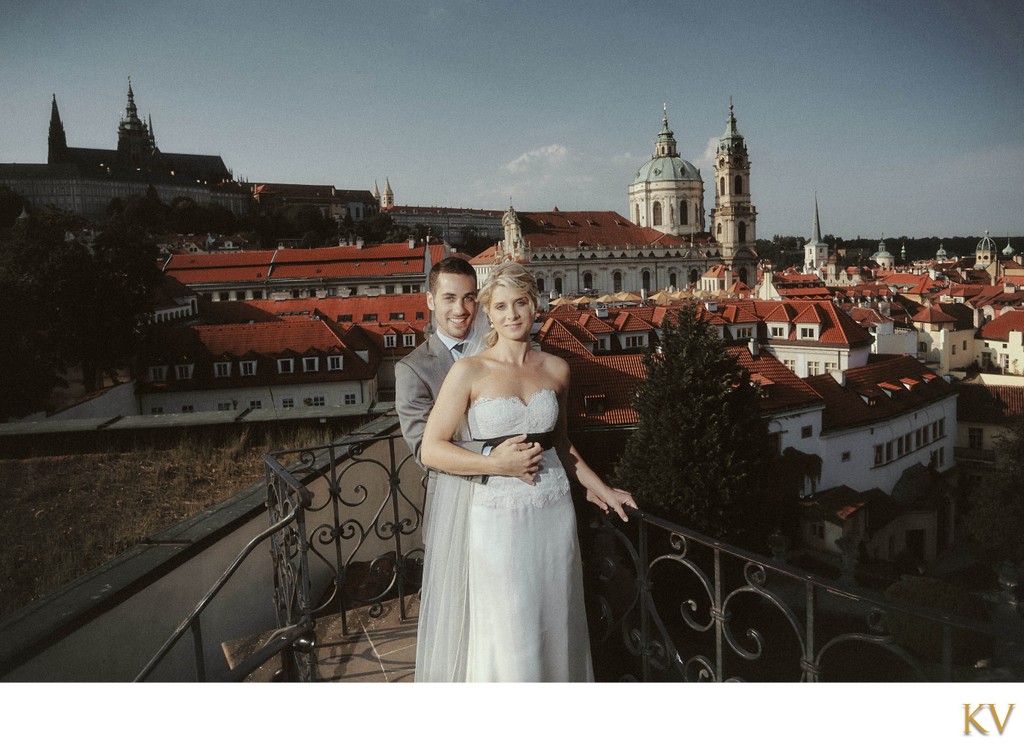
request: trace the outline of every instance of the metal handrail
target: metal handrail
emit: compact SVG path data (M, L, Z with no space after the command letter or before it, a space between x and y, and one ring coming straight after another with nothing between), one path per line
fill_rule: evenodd
M205 681L205 666L203 658L199 619L202 613L255 548L276 533L286 528L294 522L300 510L307 507L311 498L309 492L295 481L300 498L299 506L294 509L291 514L266 529L252 539L247 544L213 585L189 613L136 677L133 682L145 681L157 665L183 636L187 630L192 629L195 643L197 647L195 660L197 681ZM293 477L282 467L279 472L284 478Z

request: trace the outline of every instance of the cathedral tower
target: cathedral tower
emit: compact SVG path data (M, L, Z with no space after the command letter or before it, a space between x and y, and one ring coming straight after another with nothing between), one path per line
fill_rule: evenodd
M628 190L630 219L637 225L680 236L703 232L704 228L703 180L698 169L679 156L676 139L668 124L667 106L663 112L662 128L658 135L652 158L639 169Z
M712 232L721 248L723 257L727 263L733 263L734 259L752 260L757 256L754 252L756 236L756 209L751 203L750 178L750 162L744 139L737 129L731 99L726 130L719 141L715 162L715 180L716 202L711 214Z
M819 216L817 200L815 196L815 204L813 224L811 238L804 246L805 258L804 273L812 273L819 271L826 265L828 257L828 245L823 242L821 238Z
M66 138L66 134L62 123L54 93L52 101L48 140L48 164L53 164L67 161L68 157L68 148Z
M381 209L390 209L394 207L394 194L390 184L389 178L386 177L385 187L380 199Z
M153 151L152 142L148 128L139 117L129 77L126 111L119 124L117 153L122 161L130 165L140 166L146 163Z

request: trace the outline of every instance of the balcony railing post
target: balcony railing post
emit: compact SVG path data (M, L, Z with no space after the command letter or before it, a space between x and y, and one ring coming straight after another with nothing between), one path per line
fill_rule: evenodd
M651 680L650 661L651 648L650 625L650 618L651 604L653 600L649 572L649 552L647 523L640 518L638 530L638 552L637 579L640 592L640 634L639 645L641 664L641 678L644 683Z
M395 447L395 438L388 438L389 464L389 500L395 524L394 530L395 544L395 564L399 611L401 620L408 619L406 609L406 566L403 553L402 542L402 527L400 513L400 492Z

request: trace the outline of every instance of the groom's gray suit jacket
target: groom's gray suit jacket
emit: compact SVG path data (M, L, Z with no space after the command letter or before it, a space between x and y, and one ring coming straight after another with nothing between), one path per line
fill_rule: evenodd
M450 352L436 334L431 334L430 338L395 365L396 397L396 409L399 416L402 434L417 462L422 466L421 457L422 438L427 419L433 407L442 384L454 361ZM435 473L430 471L426 495L427 506L432 499L435 482ZM459 445L480 454L484 446L483 442L464 442Z

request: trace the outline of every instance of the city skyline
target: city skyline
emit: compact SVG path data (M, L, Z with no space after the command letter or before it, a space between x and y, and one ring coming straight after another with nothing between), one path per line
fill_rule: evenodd
M501 209L511 201L519 210L613 210L628 217L627 185L652 152L664 104L682 156L702 170L706 208L714 206L713 155L732 102L752 159L751 185L760 237L809 234L816 192L824 234L853 237L1020 235L1024 203L1017 181L1024 167L1024 58L1019 51L1024 14L1016 3L913 2L895 7L880 3L782 3L766 20L757 4L587 3L577 10L540 4L444 0L389 5L389 13L357 5L308 2L284 9L268 5L181 3L154 9L126 3L14 5L0 34L8 121L0 162L45 162L50 96L55 93L71 146L112 148L130 75L141 115L151 115L161 151L220 154L236 176L255 181L331 184L348 189L369 189L390 179L398 204Z

